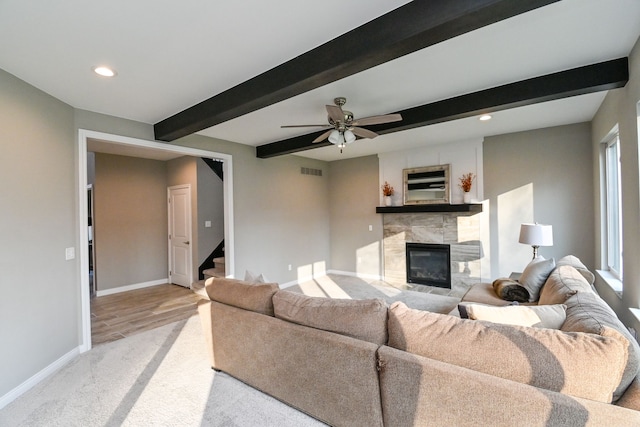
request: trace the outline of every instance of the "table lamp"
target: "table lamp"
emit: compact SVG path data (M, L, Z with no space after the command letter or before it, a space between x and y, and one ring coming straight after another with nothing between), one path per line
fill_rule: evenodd
M535 223L523 223L521 226L519 238L519 243L527 244L533 246L533 259L538 258L538 248L541 246L553 246L553 239L552 226Z

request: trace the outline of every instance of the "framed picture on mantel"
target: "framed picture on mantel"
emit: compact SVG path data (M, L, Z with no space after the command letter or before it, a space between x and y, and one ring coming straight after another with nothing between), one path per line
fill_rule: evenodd
M413 168L403 170L404 184L404 205L433 204L448 204L450 200L450 164Z

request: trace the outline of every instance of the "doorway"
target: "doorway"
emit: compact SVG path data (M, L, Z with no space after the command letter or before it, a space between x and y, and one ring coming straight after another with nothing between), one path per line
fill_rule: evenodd
M79 129L78 156L79 207L78 211L79 241L84 242L88 241L88 215L89 209L87 197L87 166L88 146L92 147L91 151L95 151L134 157L145 157L150 153L160 156L188 156L218 159L223 161L225 175L229 178L224 181L223 195L224 211L224 233L226 245L226 270L232 277L234 269L233 187L232 156L227 154L214 152L164 143ZM89 252L88 245L79 244L81 299L82 335L81 352L91 350L91 337L90 289L89 282ZM94 148L99 145L99 149Z

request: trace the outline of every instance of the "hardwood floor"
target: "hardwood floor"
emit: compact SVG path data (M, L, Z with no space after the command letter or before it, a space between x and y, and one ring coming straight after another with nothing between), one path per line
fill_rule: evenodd
M112 341L144 331L156 328L163 325L185 319L197 313L197 301L201 298L189 289L176 285L166 284L110 295L92 298L91 303L92 335L92 343L96 345Z

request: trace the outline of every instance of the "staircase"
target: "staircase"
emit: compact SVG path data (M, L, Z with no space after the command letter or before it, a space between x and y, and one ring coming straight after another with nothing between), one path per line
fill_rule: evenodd
M206 297L206 293L204 293L204 289L206 280L212 277L225 277L225 257L218 257L213 259L214 264L214 268L211 268L203 270L204 279L198 281L193 283L191 287L192 291Z
M226 277L225 270L225 258L223 257L213 258L214 264L214 268L210 268L203 271L204 277L205 275L205 280L211 277Z

